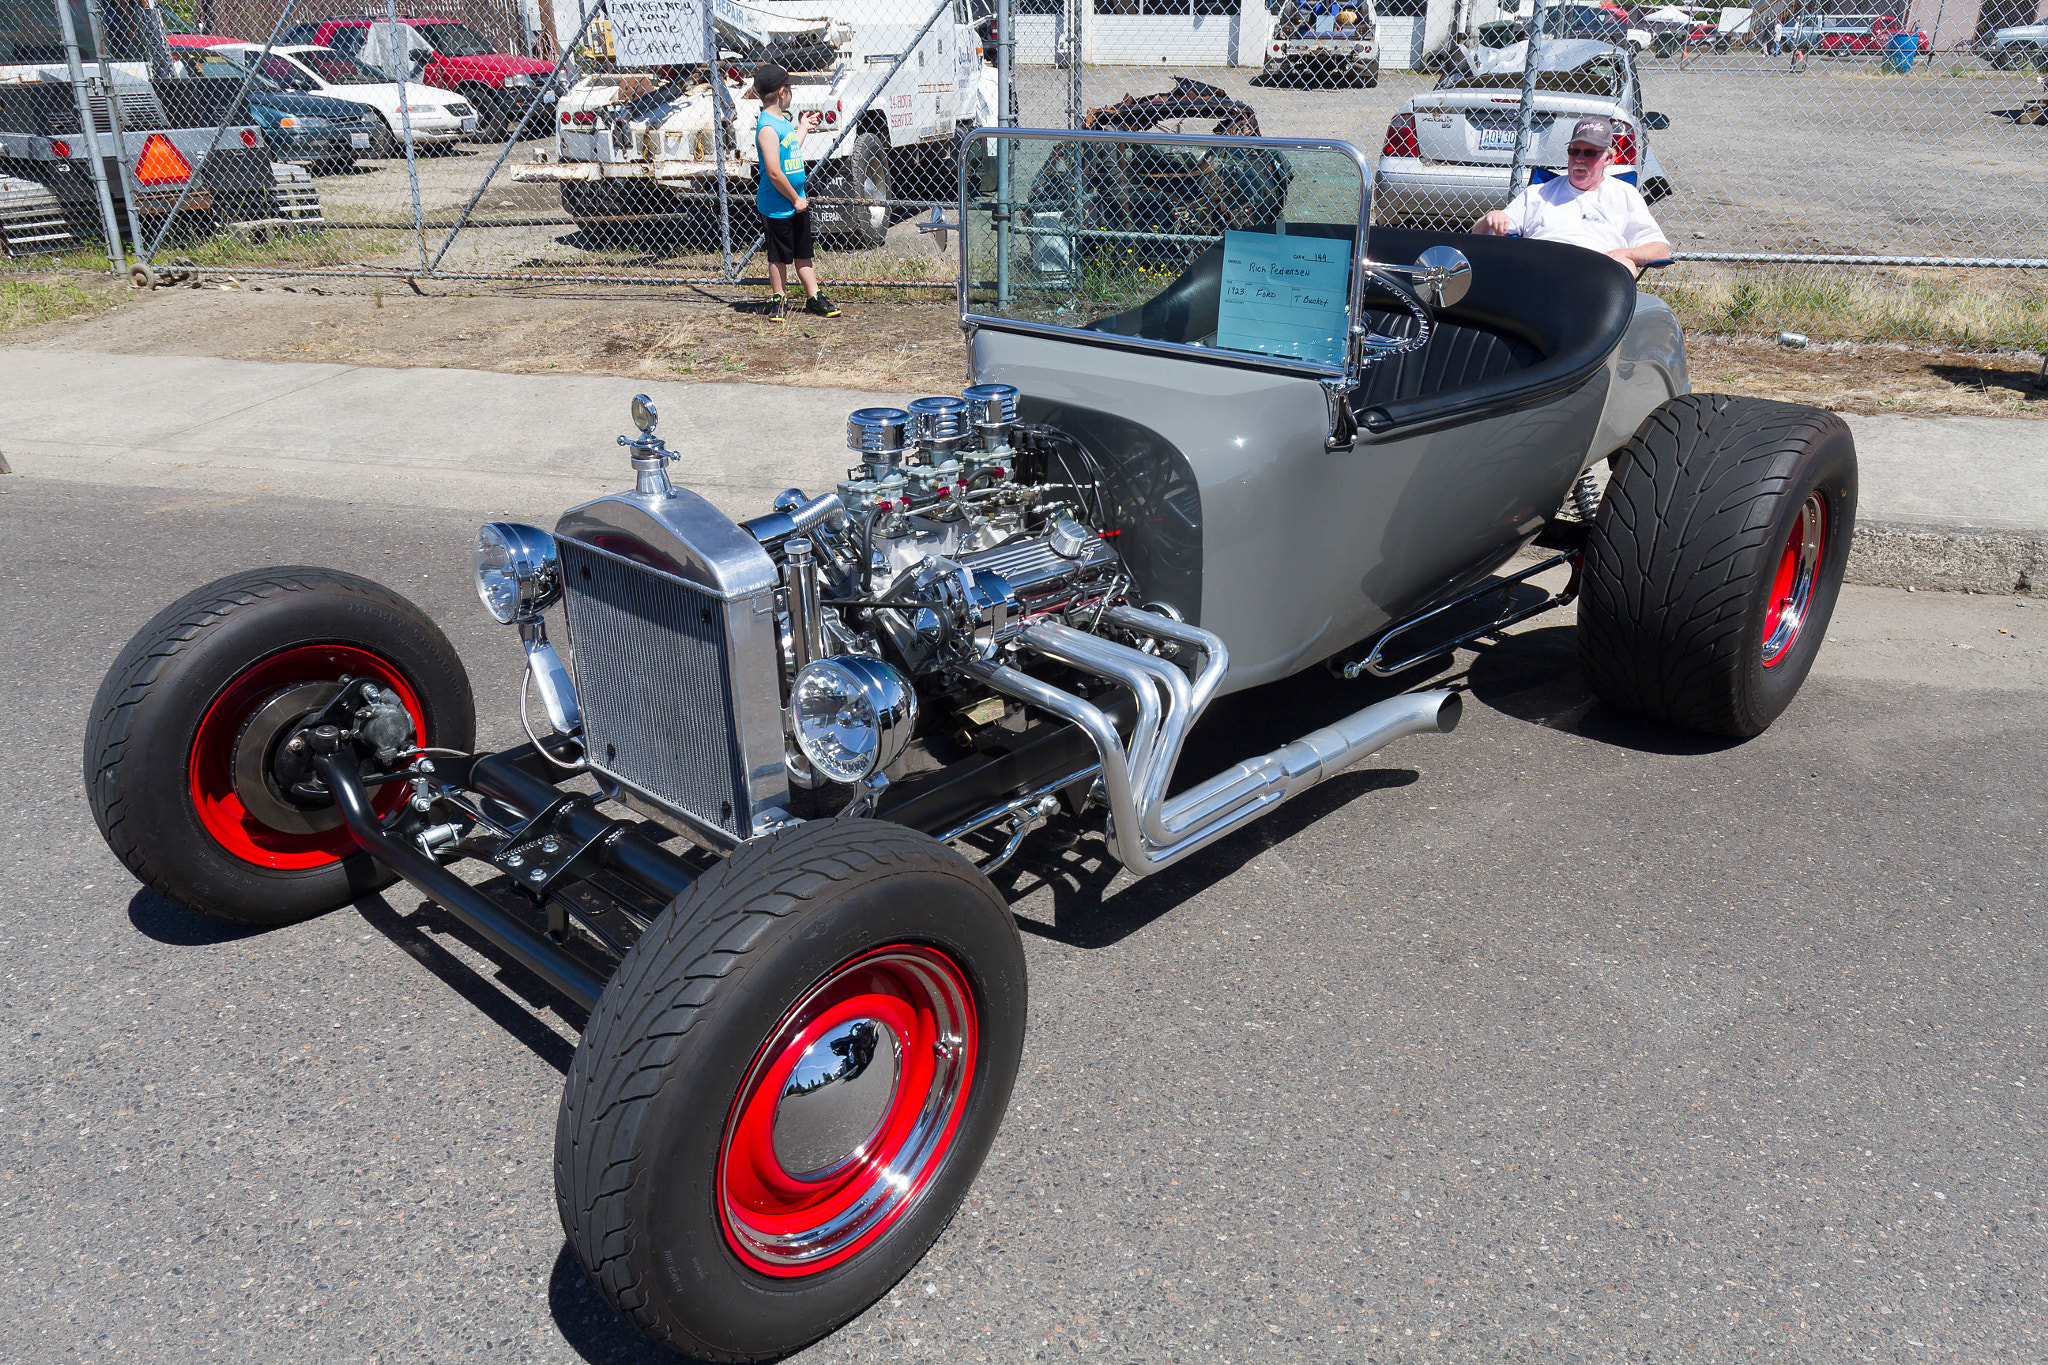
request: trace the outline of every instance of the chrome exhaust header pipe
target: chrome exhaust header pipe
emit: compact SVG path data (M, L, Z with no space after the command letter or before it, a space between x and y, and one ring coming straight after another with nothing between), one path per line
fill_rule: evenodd
M1139 709L1129 746L1100 708L1074 694L992 661L970 666L969 671L996 690L1068 720L1087 734L1099 754L1103 794L1110 808L1109 837L1117 856L1134 875L1146 875L1187 857L1407 734L1452 732L1462 712L1461 696L1445 689L1399 696L1377 703L1261 757L1235 765L1171 799L1165 799L1185 739L1221 682L1228 656L1222 641L1209 632L1139 609L1115 608L1106 617L1125 629L1197 648L1204 656L1193 680L1170 661L1053 622L1035 623L1018 638L1026 648L1130 689Z

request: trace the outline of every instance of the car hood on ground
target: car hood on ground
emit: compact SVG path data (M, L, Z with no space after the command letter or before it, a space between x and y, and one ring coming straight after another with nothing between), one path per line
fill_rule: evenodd
M2048 22L2035 24L2003 28L1996 30L1993 36L1993 43L1999 43L2017 40L2048 40Z

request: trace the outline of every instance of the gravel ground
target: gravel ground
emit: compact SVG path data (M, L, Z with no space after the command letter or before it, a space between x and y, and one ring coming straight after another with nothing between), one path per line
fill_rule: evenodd
M2043 850L2048 624L2038 603L1850 589L1804 696L1766 737L1729 747L1639 725L1592 704L1573 670L1570 622L1543 618L1485 654L1459 656L1473 701L1455 737L1407 741L1201 856L1142 883L1111 874L1088 836L1054 827L1008 873L1032 971L1031 1034L1011 1116L961 1218L898 1291L801 1360L2024 1360L2043 1356ZM561 1246L548 1172L555 1099L575 1041L575 1013L401 888L308 924L254 933L196 919L139 890L95 835L80 789L78 744L101 669L157 606L193 584L261 562L327 563L384 578L446 625L477 679L485 744L509 741L516 647L476 611L467 563L471 521L432 509L60 483L0 476L9 611L0 620L0 682L18 718L0 786L13 817L0 841L0 1238L0 1336L12 1361L657 1361L590 1292ZM1223 706L1196 762L1262 750L1365 696L1317 676Z
M846 298L843 318L770 324L759 313L759 288L723 290L579 286L490 286L429 282L419 295L389 282L271 278L139 294L103 276L64 279L61 306L76 307L83 316L21 327L4 335L7 345L50 350L333 362L382 366L623 375L658 379L732 379L889 392L956 390L966 379L955 304L910 298ZM1688 357L1694 389L1805 402L1848 413L2048 417L2048 390L2036 385L2041 359L2032 353L1949 352L1890 345L1832 344L1794 352L1760 338L1688 337ZM48 276L23 281L48 289Z

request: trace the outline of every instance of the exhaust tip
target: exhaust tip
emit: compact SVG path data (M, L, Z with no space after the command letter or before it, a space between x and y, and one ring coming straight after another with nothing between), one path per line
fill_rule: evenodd
M1437 712L1436 723L1440 733L1449 734L1456 729L1461 718L1463 706L1461 693L1453 691L1446 695Z

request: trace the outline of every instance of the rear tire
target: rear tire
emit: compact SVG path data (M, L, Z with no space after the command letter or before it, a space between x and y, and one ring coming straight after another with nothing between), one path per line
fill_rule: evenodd
M1757 399L1695 394L1670 400L1652 413L1622 452L1586 545L1577 634L1582 665L1595 692L1606 701L1654 719L1713 734L1747 738L1762 732L1789 704L1810 670L1838 597L1854 528L1858 468L1851 433L1839 416L1818 409Z
M814 1341L863 1311L913 1268L953 1218L1002 1123L1026 1029L1025 964L1016 928L1000 895L966 859L923 835L882 821L832 819L804 824L750 843L675 900L626 956L594 1009L566 1081L555 1145L557 1204L569 1243L599 1293L650 1339L703 1360L748 1361L778 1357ZM834 1228L846 1208L875 1210L871 1218Z
M269 734L271 751L293 720L323 705L344 675L396 689L412 713L419 745L469 750L473 746L474 708L466 672L446 636L413 603L365 578L317 568L278 568L231 576L184 596L143 627L118 656L97 693L84 746L84 776L92 815L111 849L140 881L172 902L203 915L247 924L282 925L332 910L394 881L396 876L359 850L331 806L266 820L262 788L268 768L260 739ZM404 784L387 784L377 796L380 811L404 798Z

